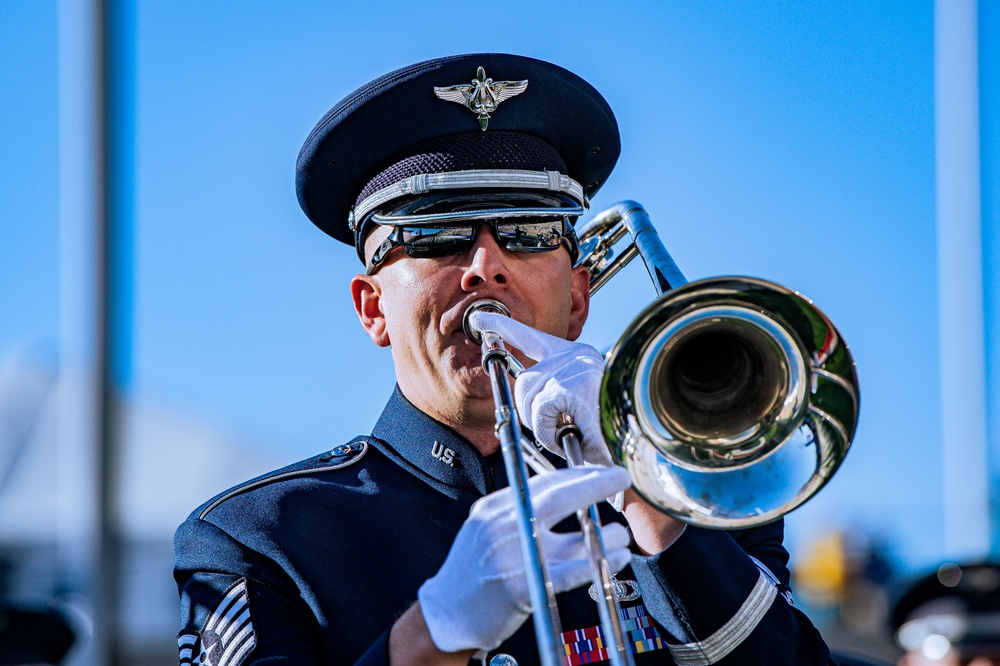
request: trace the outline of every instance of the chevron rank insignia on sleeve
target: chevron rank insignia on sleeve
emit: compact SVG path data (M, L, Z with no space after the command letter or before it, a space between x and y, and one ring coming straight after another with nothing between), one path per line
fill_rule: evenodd
M246 578L240 580L227 591L217 606L208 616L198 634L186 633L180 635L178 641L180 666L240 666L256 645L256 638L251 616Z

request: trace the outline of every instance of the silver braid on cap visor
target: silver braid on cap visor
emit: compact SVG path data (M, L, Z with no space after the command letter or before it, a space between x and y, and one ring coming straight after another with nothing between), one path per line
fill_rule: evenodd
M403 214L393 213L386 215L377 213L372 216L371 221L380 225L400 226L398 225L414 226L439 225L445 223L456 223L466 221L531 217L547 217L562 218L580 216L585 210L582 206L558 208L544 207L522 208L488 208L447 213L417 214Z
M416 174L379 190L364 199L350 212L348 223L351 230L356 233L358 222L364 219L369 213L398 198L423 194L434 191L460 189L481 189L544 190L565 194L578 203L578 208L561 209L558 214L571 216L580 214L590 206L580 183L557 171L535 171L500 169L486 169L427 174ZM555 212L549 209L548 214Z

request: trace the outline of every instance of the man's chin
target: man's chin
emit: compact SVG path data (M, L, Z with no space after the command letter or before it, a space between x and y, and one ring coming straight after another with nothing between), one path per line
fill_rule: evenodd
M473 368L463 367L456 370L454 374L454 381L459 386L462 393L471 398L492 398L492 391L489 378L479 365Z
M472 343L453 346L443 359L445 367L449 368L450 382L463 395L476 399L487 398L492 399L492 392L489 377L482 367L482 355L479 346L470 344Z

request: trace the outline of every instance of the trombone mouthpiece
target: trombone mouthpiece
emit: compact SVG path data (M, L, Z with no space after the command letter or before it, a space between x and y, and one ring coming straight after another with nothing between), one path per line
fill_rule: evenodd
M482 344L482 339L481 332L473 326L470 319L472 314L476 312L491 312L503 315L509 317L511 316L509 309L502 303L494 299L481 299L470 304L467 308L463 316L463 329L468 338L477 344Z

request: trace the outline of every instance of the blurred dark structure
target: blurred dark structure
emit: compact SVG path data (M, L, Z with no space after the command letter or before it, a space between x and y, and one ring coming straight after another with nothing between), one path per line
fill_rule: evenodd
M838 666L893 666L891 662L881 660L843 652L834 652L832 655Z
M31 606L0 602L0 666L13 666L26 664L37 665L56 665L61 664L73 644L75 636L66 617L56 608L49 606Z

